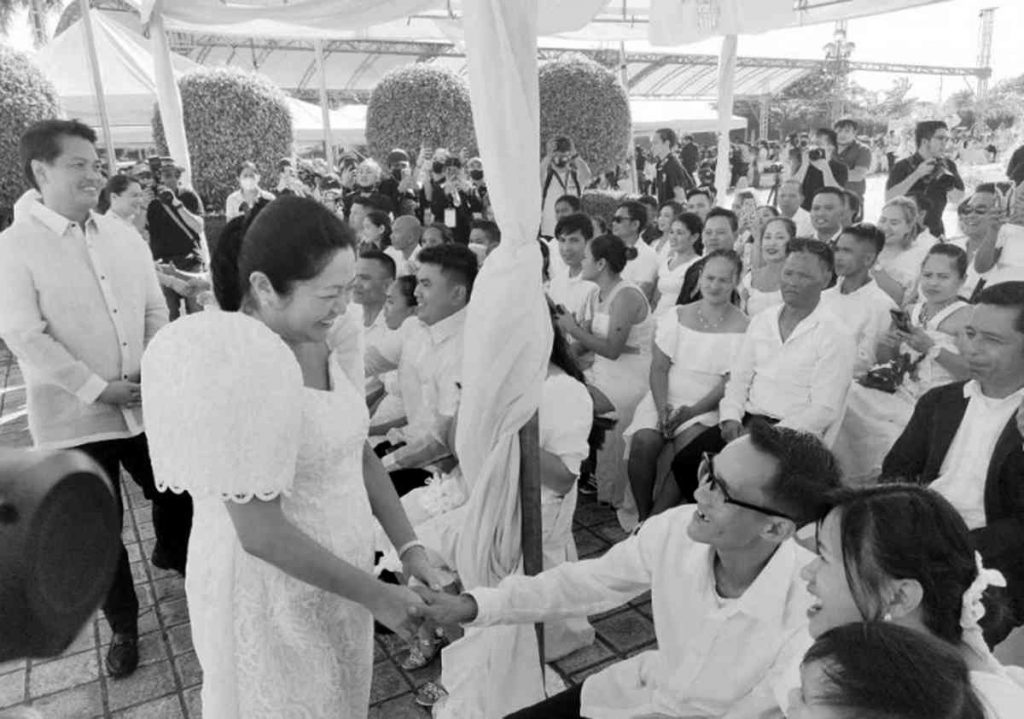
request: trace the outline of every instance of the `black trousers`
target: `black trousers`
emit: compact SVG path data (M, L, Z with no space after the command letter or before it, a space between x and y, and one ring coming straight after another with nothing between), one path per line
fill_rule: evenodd
M555 695L539 703L507 715L505 719L581 719L581 699L582 683Z
M101 466L110 479L123 517L123 501L120 480L121 466L142 489L144 495L152 504L152 514L155 536L154 554L160 553L172 568L184 572L188 542L192 521L192 499L187 493L160 492L156 490L145 433L134 437L86 444L75 448L86 453ZM136 633L139 606L127 552L122 541L114 580L103 606L103 612L113 632L124 633Z

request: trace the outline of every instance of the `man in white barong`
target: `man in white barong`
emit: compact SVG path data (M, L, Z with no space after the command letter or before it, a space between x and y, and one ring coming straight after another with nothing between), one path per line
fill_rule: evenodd
M564 564L533 577L509 575L495 588L479 587L456 597L421 589L428 606L422 610L427 617L441 624L462 623L472 627L539 622L608 611L650 590L658 647L606 668L577 686L508 716L518 719L553 719L587 717L594 719L697 716L736 719L781 715L782 679L789 661L801 656L809 645L806 610L813 604L799 573L813 556L793 541L798 529L821 518L830 506L829 494L839 486L839 472L833 456L817 438L794 430L753 423L750 433L730 443L719 455L705 457L696 505L681 506L654 517L600 558Z

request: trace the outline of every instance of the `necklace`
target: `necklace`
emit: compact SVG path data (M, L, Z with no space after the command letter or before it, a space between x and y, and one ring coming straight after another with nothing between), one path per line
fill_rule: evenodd
M944 309L957 300L958 298L954 297L946 300L938 304L934 310L929 310L929 304L926 302L922 307L920 314L920 325L926 328L931 319L932 319Z
M696 310L697 318L701 325L704 329L713 330L718 328L725 320L728 313L728 306L716 322L709 322L705 316L699 304Z

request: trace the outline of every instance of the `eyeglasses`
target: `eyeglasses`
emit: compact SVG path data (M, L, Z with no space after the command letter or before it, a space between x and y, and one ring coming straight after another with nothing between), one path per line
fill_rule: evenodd
M712 492L721 497L722 502L761 513L770 516L783 518L795 522L792 517L785 513L758 505L737 500L730 496L725 485L715 472L713 461L715 454L710 452L703 452L702 461L698 470L698 479L701 484L708 484Z
M618 222L623 222L630 221L633 219L629 216L613 215L612 220L613 223Z

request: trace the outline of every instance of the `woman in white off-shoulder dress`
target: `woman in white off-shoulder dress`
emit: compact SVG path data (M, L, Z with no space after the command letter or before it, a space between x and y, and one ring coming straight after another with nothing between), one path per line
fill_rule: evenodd
M213 262L215 290L223 311L202 312L170 325L153 340L142 363L146 381L143 395L156 478L160 488L192 493L196 509L188 556L186 588L194 644L203 672L203 714L218 719L301 717L361 718L367 715L372 674L373 617L408 637L414 628L410 610L421 602L408 588L382 584L372 576L374 515L400 549L407 572L437 586L437 575L430 569L386 474L366 446L368 415L361 391L362 371L355 325L330 333L348 347L328 348L326 338L331 325L349 321L344 312L355 263L351 231L314 200L288 196L267 205L242 235L242 218L226 229Z

